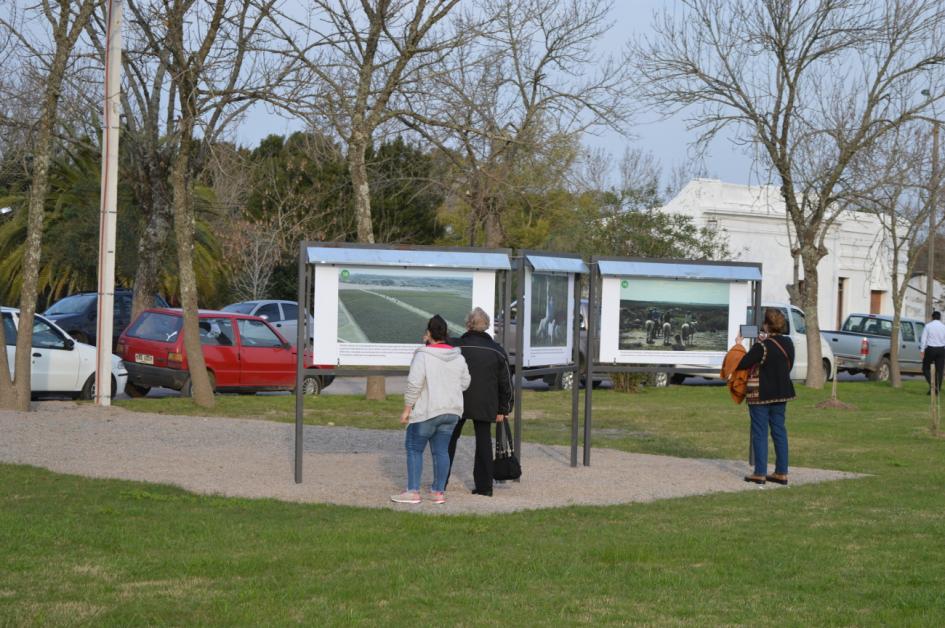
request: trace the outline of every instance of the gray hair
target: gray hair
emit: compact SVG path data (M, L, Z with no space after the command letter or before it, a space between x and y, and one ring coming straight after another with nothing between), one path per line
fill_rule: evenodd
M490 326L490 317L481 307L476 307L466 316L466 326L467 330L482 332L486 331Z

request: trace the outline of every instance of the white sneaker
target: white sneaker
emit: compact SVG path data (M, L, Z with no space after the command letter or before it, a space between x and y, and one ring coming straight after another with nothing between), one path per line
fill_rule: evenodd
M422 503L419 491L405 491L399 494L391 496L391 501L399 503L416 504Z

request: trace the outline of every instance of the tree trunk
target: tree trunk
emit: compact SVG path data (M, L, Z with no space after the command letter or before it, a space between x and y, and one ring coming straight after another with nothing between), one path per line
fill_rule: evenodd
M348 145L348 161L349 169L352 180L354 201L357 224L357 242L374 243L374 237L371 210L370 191L366 163L367 137L361 130L354 130Z
M890 383L895 388L902 388L901 372L899 366L899 345L901 321L901 315L898 308L894 308L893 322L890 340Z
M821 389L825 383L818 308L818 290L819 282L817 265L823 256L816 248L809 246L804 246L801 251L804 274L804 283L803 296L807 331L806 336L807 340L808 366L805 383L809 388Z
M367 376L366 399L369 400L383 401L386 397L386 382L385 377L381 376Z
M485 248L497 248L501 246L503 241L503 236L500 218L498 212L494 206L494 203L489 203L489 207L487 207L486 212L484 229L485 233Z
M174 217L167 187L168 174L164 172L157 173L152 171L149 176L153 177L150 192L151 207L148 213L148 222L139 239L138 248L138 262L133 289L132 320L145 309L153 306L154 295L159 291L161 271L168 238Z
M38 289L38 274L41 255L45 202L48 190L48 170L51 157L53 128L57 115L60 88L65 70L66 54L57 54L56 60L50 71L36 141L33 150L33 177L28 203L27 234L23 263L20 308L13 381L15 409L28 412L31 399L31 386L32 336Z
M0 404L7 409L10 403L18 410L29 411L31 397L31 371L33 324L36 307L45 203L48 190L48 170L51 157L53 130L57 121L60 92L69 57L79 35L85 27L96 3L84 0L78 8L74 21L70 24L66 13L59 14L58 23L49 17L53 31L52 35L55 47L46 81L41 112L32 153L33 163L33 176L28 203L27 236L23 263L19 321L12 388L0 393ZM6 379L0 375L0 388L5 385Z
M199 317L196 278L193 263L194 235L195 226L190 193L189 177L191 142L189 133L182 132L180 149L172 169L171 178L173 197L174 226L177 243L181 305L183 310L183 326L184 342L191 383L191 392L194 404L208 409L214 406L215 401L202 351L199 334Z

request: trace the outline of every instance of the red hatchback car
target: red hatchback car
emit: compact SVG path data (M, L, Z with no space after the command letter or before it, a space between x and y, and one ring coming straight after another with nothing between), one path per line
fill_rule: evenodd
M250 393L259 391L294 390L295 384L297 352L285 339L262 318L229 312L200 311L200 337L205 361L214 391ZM118 339L117 351L128 369L127 393L133 397L142 397L155 387L171 388L189 396L191 388L182 330L183 317L180 309L153 308L143 311ZM333 380L333 376L307 376L303 382L303 392L308 395L317 394ZM311 365L311 356L306 354L306 362Z

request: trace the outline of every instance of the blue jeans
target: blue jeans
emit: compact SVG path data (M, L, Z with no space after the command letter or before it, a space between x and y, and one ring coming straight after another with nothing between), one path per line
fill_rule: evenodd
M434 478L431 491L438 492L444 492L449 473L450 465L448 450L451 437L455 426L459 419L459 415L449 414L443 414L424 421L410 424L406 428L405 445L407 455L408 491L419 491L422 473L424 451L428 441L430 444L433 461Z
M778 403L749 405L749 410L751 421L751 442L754 453L755 466L754 474L763 476L767 474L768 445L768 432L770 427L771 437L773 441L776 456L775 473L782 474L788 474L788 438L785 422L786 402Z

